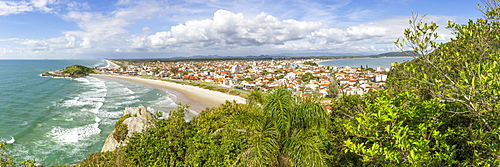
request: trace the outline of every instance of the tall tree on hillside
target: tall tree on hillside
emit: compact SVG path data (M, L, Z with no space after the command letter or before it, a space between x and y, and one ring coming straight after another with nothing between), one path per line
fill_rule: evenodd
M498 140L500 140L500 112L498 112L500 97L500 49L500 25L499 21L500 15L500 0L484 0L486 5L481 7L484 11L485 19L470 20L467 24L458 24L450 22L447 28L452 29L455 36L449 43L439 44L432 41L438 37L435 31L437 27L435 23L428 24L422 23L415 15L410 22L410 28L405 30L406 40L398 41L397 45L401 48L405 45L410 46L415 52L419 54L415 60L397 67L388 83L390 88L397 93L410 89L416 89L419 96L424 99L435 99L447 105L443 113L448 115L441 121L445 122L441 127L442 133L446 132L452 134L447 142L454 145L458 151L454 158L464 164L481 166L488 165L500 165L497 155L500 154Z
M139 166L181 166L185 163L184 161L186 154L186 141L189 127L185 119L185 113L189 112L187 106L179 106L177 110L174 110L169 113L168 118L162 120L158 119L153 120L155 128L148 129L144 132L136 134L130 138L130 142L126 146L125 152L128 156L127 158Z
M328 88L328 96L330 97L334 97L334 98L338 96L340 93L340 89L338 84L339 84L338 80L334 77L330 77L330 84Z
M255 131L251 133L250 141L251 145L249 149L242 154L241 163L246 165L255 166L326 166L325 156L322 150L323 146L320 138L323 133L328 121L328 116L325 108L317 101L310 99L301 100L300 98L293 96L291 92L282 88L275 89L266 96L263 104L261 104L261 109L263 114L263 118L258 118L254 120Z

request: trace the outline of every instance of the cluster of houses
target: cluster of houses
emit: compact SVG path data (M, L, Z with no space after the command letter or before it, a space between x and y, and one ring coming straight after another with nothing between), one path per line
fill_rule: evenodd
M102 69L102 72L121 75L132 75L149 76L160 79L175 79L189 81L203 82L225 87L247 90L252 90L257 89L265 91L278 87L285 87L301 94L318 94L322 96L328 96L332 94L331 89L338 89L339 93L354 94L362 94L372 90L384 89L388 69L368 69L345 67L341 67L323 66L313 63L322 60L318 59L303 59L301 60L293 60L229 61L196 61L174 62L147 62L143 63L117 62L126 66L118 69Z

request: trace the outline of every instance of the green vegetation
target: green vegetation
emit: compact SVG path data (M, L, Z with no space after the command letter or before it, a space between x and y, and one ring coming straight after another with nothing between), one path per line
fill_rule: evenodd
M115 123L115 129L113 135L113 139L114 137L116 141L120 142L124 140L125 139L128 132L128 126L122 122L129 117L131 117L130 114L128 114L123 116Z
M230 89L221 87L211 84L207 84L195 81L196 82L188 82L176 80L168 80L162 79L162 81L172 82L185 85L189 85L199 87L205 89L216 91L233 95L238 96L245 98L247 98L249 93L245 91L236 89Z
M305 83L309 83L309 81L319 79L312 74L308 72L301 76L301 80Z
M304 65L317 66L318 66L318 64L314 62L310 61L307 61L303 63Z
M8 167L23 166L30 167L35 165L36 163L36 161L32 159L25 160L18 163L14 160L12 156L4 152L6 151L5 146L8 144L4 141L0 141L0 166L3 167Z
M64 73L67 73L71 75L69 76L86 76L91 73L94 73L94 69L92 68L87 67L80 65L74 65L67 67L61 71Z
M3 166L14 166L15 162L11 155L6 154L5 151L5 145L7 145L8 144L4 141L3 141L1 142L0 143L0 165Z
M388 91L370 95L362 99L362 103L350 104L364 106L358 109L352 109L356 114L344 124L348 132L362 139L357 141L349 140L344 141L347 150L362 156L365 164L373 164L431 166L449 166L454 165L477 166L500 166L499 152L500 120L498 111L500 96L500 78L498 62L500 61L499 42L500 33L498 15L499 1L490 1L495 6L486 6L486 19L471 20L466 25L461 25L450 22L447 28L454 30L455 37L450 43L438 44L432 40L439 37L435 32L438 27L435 23L421 23L420 18L415 15L410 21L410 28L405 30L406 39L396 42L401 48L405 45L412 47L418 55L417 59L399 66L391 72L388 84Z

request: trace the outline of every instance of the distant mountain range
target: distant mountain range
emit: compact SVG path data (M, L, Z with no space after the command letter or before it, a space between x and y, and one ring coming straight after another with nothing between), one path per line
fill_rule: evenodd
M389 53L375 54L376 55L368 54L356 54L348 53L350 54L340 53L286 53L278 54L266 55L262 55L254 56L256 55L240 56L231 56L209 55L198 55L187 57L177 57L167 58L170 59L189 59L193 58L197 59L224 58L248 57L306 57L310 56L319 57L325 56L326 57L344 57L363 56L367 56L388 57L394 57L407 56L409 55L402 53L404 52L387 52ZM407 53L411 54L415 53L412 51L407 51Z

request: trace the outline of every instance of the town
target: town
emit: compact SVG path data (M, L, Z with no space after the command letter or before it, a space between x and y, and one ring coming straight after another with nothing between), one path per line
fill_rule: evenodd
M241 61L229 60L205 61L151 62L145 62L135 63L131 61L121 61L113 60L114 64L119 64L120 68L112 68L114 69L103 68L100 72L117 75L125 75L149 77L155 79L184 81L185 82L197 82L216 85L221 87L251 91L256 89L266 91L278 87L285 87L293 91L302 96L313 95L318 95L321 97L333 97L344 94L350 95L355 94L364 94L371 90L377 90L384 89L389 68L383 69L377 66L375 69L366 67L339 67L318 65L317 62L328 61L324 59L294 59L290 60L258 60Z

